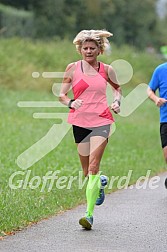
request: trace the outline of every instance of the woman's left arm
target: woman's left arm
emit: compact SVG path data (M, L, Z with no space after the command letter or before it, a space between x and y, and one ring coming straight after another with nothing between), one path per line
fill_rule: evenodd
M113 91L113 101L111 105L111 109L116 113L119 113L120 111L121 98L122 94L121 88L119 84L118 83L118 82L115 71L114 70L112 67L113 66L107 65L107 70L108 82L111 86Z

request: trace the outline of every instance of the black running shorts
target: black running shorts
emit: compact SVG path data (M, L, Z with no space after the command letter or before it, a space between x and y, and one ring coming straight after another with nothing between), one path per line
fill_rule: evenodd
M160 123L160 130L161 142L162 148L163 148L167 146L167 123Z
M95 136L101 136L107 139L108 139L110 131L110 125L99 126L99 127L84 128L77 126L73 125L73 133L75 141L75 143L86 142L90 142L90 137Z

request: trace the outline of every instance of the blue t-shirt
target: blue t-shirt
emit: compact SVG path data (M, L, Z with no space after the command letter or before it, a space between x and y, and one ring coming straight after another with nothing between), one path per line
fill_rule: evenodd
M159 95L162 99L163 98L167 99L167 63L162 63L164 64L159 65L155 70L149 83L149 87L155 92L157 91L155 90L159 90ZM167 122L167 103L166 103L160 107L160 122Z

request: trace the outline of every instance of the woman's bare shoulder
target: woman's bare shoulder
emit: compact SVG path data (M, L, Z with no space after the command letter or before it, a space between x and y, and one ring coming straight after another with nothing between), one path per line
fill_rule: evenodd
M65 70L64 74L64 78L70 78L68 79L72 80L74 72L76 68L77 62L73 62L69 64L68 64Z
M76 68L77 62L71 62L73 63L69 63L66 68L66 71L70 70L74 70Z
M113 67L111 65L103 63L105 71L107 72L112 71L114 71Z
M104 67L106 74L107 74L109 83L111 84L115 83L113 84L118 84L118 82L115 70L114 69L111 65L105 64L104 63Z

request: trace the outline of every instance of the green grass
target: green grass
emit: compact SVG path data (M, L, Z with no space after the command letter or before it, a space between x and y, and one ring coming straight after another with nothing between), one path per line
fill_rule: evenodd
M68 112L67 108L21 108L17 107L17 101L55 101L56 97L52 94L51 90L54 80L46 80L41 77L35 80L31 76L32 72L37 71L41 73L44 71L63 71L68 63L79 59L79 55L75 54L75 48L67 41L60 42L56 41L45 43L38 41L33 45L31 41L25 40L12 39L10 40L0 40L0 57L2 62L0 90L1 116L0 130L1 134L0 165L0 233L7 232L25 227L31 223L50 216L60 212L74 207L81 203L85 202L85 187L78 189L78 180L73 182L70 190L66 188L61 190L56 187L56 179L51 192L48 191L49 183L47 183L45 190L41 192L42 181L37 189L32 189L30 184L24 187L24 182L27 172L18 167L16 161L17 157L24 151L44 136L55 123L55 119L33 119L33 112ZM151 176L164 170L165 166L160 145L159 132L159 117L158 110L153 103L147 100L133 114L124 118L114 114L116 121L116 130L110 140L103 157L101 164L101 169L103 173L110 177L127 175L129 170L133 170L130 182L130 184L134 183L141 175L146 175L147 170L151 170ZM35 176L42 180L47 172L52 171L61 170L59 176L78 176L78 172L81 171L80 165L75 145L73 139L71 128L59 145L39 161L27 170L31 171L28 183ZM137 84L148 81L155 66L159 64L160 60L155 57L141 53L135 52L135 50L125 47L121 50L113 45L113 52L111 57L101 56L104 61L110 64L112 60L121 58L130 62L134 69L134 75L130 83L123 85L124 95L129 93ZM14 180L16 186L19 180L23 180L23 185L19 188L14 190L9 187L9 178L13 173L20 171L24 174L17 175ZM117 189L117 183L115 182L112 189L106 191L110 192Z

